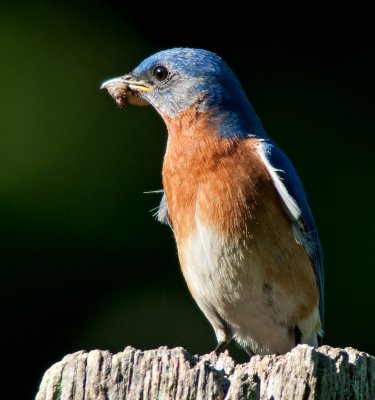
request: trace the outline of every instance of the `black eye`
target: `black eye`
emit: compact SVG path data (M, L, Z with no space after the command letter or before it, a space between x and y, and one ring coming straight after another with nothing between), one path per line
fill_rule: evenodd
M152 71L152 74L155 79L160 82L164 81L168 78L170 74L167 68L163 66L159 65L158 65L154 67Z

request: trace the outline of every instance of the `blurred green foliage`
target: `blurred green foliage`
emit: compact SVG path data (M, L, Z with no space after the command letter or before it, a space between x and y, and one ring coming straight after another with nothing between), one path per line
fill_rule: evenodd
M356 32L328 39L303 39L296 35L282 36L249 31L248 52L228 36L190 35L173 24L155 33L151 18L143 25L128 16L126 6L110 2L83 4L23 2L12 5L5 3L0 14L0 193L1 287L4 342L12 353L31 359L34 366L25 382L24 393L35 393L44 369L67 353L82 349L105 348L115 352L130 344L143 349L162 345L186 347L192 353L203 353L213 349L215 341L211 328L190 297L180 273L171 231L154 221L150 212L159 203L159 195L142 192L161 188L160 170L166 141L165 128L156 113L149 107L118 110L107 94L99 91L101 81L127 72L146 56L160 49L180 45L208 48L221 54L237 74L270 135L281 145L293 161L304 182L323 242L326 263L326 343L336 346L352 346L375 354L373 308L374 259L372 246L374 242L373 175L373 110L369 103L374 81L374 56L366 41ZM4 375L9 381L14 378L11 366L7 365ZM232 351L240 361L244 356L233 347ZM175 33L166 36L167 29Z

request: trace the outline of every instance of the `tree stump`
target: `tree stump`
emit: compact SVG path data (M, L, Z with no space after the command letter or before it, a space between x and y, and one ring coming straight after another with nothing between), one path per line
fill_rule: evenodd
M283 355L253 356L248 363L236 365L227 352L217 355L213 353L202 356L192 356L182 348L169 349L164 346L154 350L140 351L128 346L123 352L112 355L109 351L94 350L89 352L81 351L68 355L47 370L42 380L36 400L78 400L163 399L223 399L227 400L248 399L286 400L297 399L305 400L314 399L375 399L375 358L363 352L350 348L341 349L325 346L315 349L306 345L299 345L290 352Z

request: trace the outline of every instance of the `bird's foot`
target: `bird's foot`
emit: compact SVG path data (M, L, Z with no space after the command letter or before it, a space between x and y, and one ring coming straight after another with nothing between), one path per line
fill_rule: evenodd
M217 355L218 355L223 352L228 348L229 342L224 341L220 341L217 345L214 351Z

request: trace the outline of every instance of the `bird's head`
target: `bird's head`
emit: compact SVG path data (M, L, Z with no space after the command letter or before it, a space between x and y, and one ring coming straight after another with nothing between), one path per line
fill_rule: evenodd
M120 107L124 106L128 103L140 105L150 104L164 117L172 118L180 113L188 110L194 106L199 112L228 117L228 121L233 118L242 129L253 134L262 134L263 130L261 123L248 100L239 82L232 71L220 57L213 53L202 49L180 48L175 48L156 53L144 60L129 74L104 82L101 87L107 89Z

